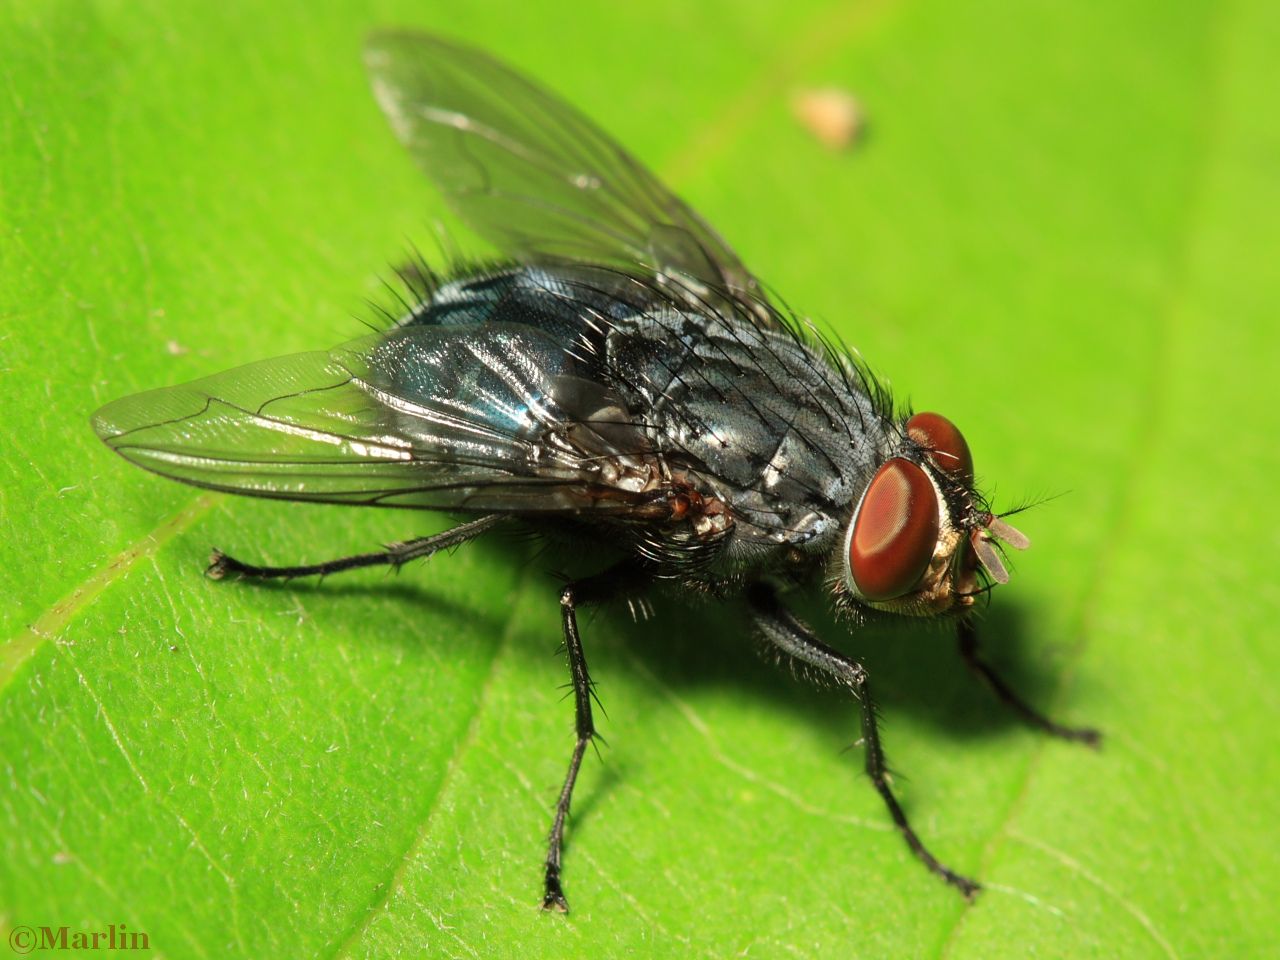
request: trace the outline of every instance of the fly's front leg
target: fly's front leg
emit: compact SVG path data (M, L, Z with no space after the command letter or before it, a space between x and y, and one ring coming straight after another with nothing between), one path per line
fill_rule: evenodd
M780 602L774 590L765 584L755 584L748 590L748 600L756 624L767 640L786 654L831 676L851 691L859 702L866 771L883 800L910 849L929 869L970 899L980 888L980 884L946 867L926 848L910 825L890 786L874 705L868 688L866 671L863 666L824 644Z
M288 579L307 576L321 576L364 567L386 565L398 568L409 561L428 557L438 551L462 544L487 531L503 519L500 515L488 515L459 525L439 534L389 545L381 551L344 557L309 565L271 567L247 564L216 550L212 554L205 574L211 579L220 580L232 575L248 579Z
M968 668L974 673L990 688L997 698L1030 724L1056 737L1096 747L1101 743L1101 732L1093 728L1066 726L1053 721L1029 705L1013 691L1010 687L979 654L977 632L973 624L966 620L958 624L958 637L960 653Z
M636 590L643 585L645 578L631 565L625 564L598 575L566 585L560 593L560 602L564 643L569 665L575 705L575 723L576 739L565 780L558 799L554 818L548 839L548 850L545 863L543 909L567 912L568 906L560 881L564 830L570 807L572 793L587 746L596 735L591 706L593 691L576 617L578 607L602 602Z

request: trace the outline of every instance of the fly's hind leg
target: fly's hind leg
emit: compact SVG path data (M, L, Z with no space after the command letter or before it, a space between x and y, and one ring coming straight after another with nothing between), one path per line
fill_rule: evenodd
M286 579L309 576L321 576L364 567L385 565L397 568L412 560L426 558L441 550L462 544L487 531L503 519L502 515L488 515L461 524L439 534L389 545L382 551L343 557L315 564L294 566L257 566L243 562L214 549L205 575L216 580L235 575L247 579Z
M596 737L591 704L594 694L575 614L580 606L596 604L633 592L642 586L647 578L632 564L622 564L595 576L567 584L561 591L560 600L564 646L568 660L575 706L575 726L576 740L565 779L557 801L555 813L548 839L548 848L544 868L544 886L543 909L567 912L568 906L561 884L563 838L573 790L587 746Z
M979 654L976 627L966 619L958 625L959 651L967 667L985 683L999 700L1030 724L1055 737L1096 747L1100 744L1102 737L1101 732L1094 728L1065 726L1050 719L1025 702L1011 688Z
M850 690L859 702L866 771L910 849L930 870L970 899L981 889L977 882L952 870L936 858L924 845L910 824L891 788L879 732L875 707L868 688L866 671L863 666L824 644L780 602L774 590L765 584L755 584L748 590L748 600L756 625L767 640L789 656L825 673Z

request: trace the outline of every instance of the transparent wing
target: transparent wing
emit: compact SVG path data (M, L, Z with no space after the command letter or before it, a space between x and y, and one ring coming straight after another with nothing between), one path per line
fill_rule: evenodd
M507 254L526 261L544 258L583 260L631 270L648 267L661 282L685 300L703 306L728 296L767 323L772 322L757 281L715 231L611 138L567 103L485 54L430 35L410 32L377 32L366 43L366 61L375 95L398 137L464 220Z
M588 509L627 513L650 499L625 489L629 471L645 469L644 437L621 418L621 412L602 387L572 375L564 349L535 328L498 323L465 329L416 326L351 342L332 351L302 353L259 362L184 385L129 396L102 407L93 418L94 429L109 446L135 464L174 479L211 489L281 499L464 511L527 513L578 513Z

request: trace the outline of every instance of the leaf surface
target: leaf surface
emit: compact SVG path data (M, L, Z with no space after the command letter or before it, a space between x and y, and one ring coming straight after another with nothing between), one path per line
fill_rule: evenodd
M8 428L0 439L0 922L6 927L127 925L164 957L912 956L1241 957L1267 953L1276 881L1276 675L1273 494L1280 230L1280 120L1273 106L1280 13L1262 1L1094 6L913 3L423 5L403 3L25 5L0 14L0 376ZM1019 519L1035 543L984 618L991 655L1034 701L1109 734L1098 754L1024 731L961 672L948 636L927 626L849 636L814 597L802 609L825 636L865 660L884 713L886 745L908 813L937 854L989 886L968 906L912 860L859 768L854 705L761 663L734 608L659 602L657 623L633 624L613 609L583 625L610 746L584 767L567 852L568 918L537 911L544 834L572 741L555 597L558 559L497 538L387 578L373 571L280 589L207 582L199 574L210 545L276 564L313 560L443 528L437 517L221 499L135 472L95 441L86 419L105 400L276 354L348 339L409 239L428 245L437 202L379 118L361 71L360 38L383 24L420 25L483 45L565 94L662 173L792 305L839 332L920 409L940 409L962 427L998 503L1062 494ZM847 155L827 152L787 112L795 88L831 84L854 91L869 112L869 137Z

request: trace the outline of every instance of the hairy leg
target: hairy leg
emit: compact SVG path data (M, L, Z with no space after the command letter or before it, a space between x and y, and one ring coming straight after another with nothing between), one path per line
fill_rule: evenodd
M560 599L564 645L568 661L574 698L576 739L548 838L548 849L545 862L543 908L567 913L568 906L560 881L564 832L573 790L587 745L595 738L591 701L594 695L575 614L579 607L599 603L633 592L643 586L647 579L637 568L629 564L623 564L595 576L568 584L561 590Z
M1094 728L1066 726L1053 721L1032 707L1019 697L982 657L979 652L977 631L973 624L967 620L960 623L957 630L960 654L967 667L983 681L999 700L1030 724L1056 737L1097 747L1100 743L1102 736L1100 731Z
M981 888L977 882L954 871L938 860L924 845L912 827L891 789L874 704L869 691L866 671L862 665L824 644L780 602L774 590L765 584L755 584L748 590L748 598L756 625L767 640L789 656L825 673L850 690L859 702L866 771L910 849L931 871L956 888L968 899Z
M222 579L232 575L248 579L288 579L307 576L322 576L359 568L382 565L398 568L409 561L428 557L437 552L466 542L489 530L504 518L499 515L488 515L461 524L439 534L388 545L384 550L344 557L316 564L293 566L258 566L245 563L216 550L212 554L205 574L212 579Z

